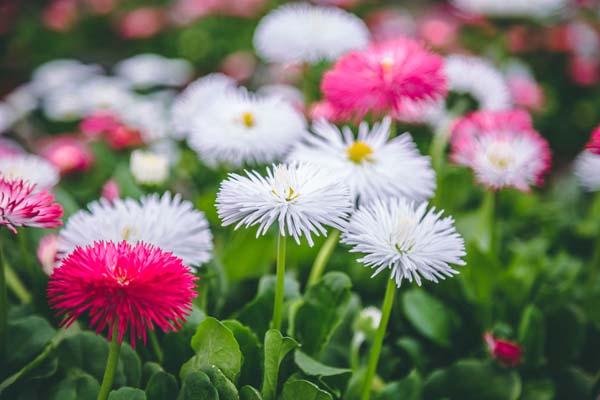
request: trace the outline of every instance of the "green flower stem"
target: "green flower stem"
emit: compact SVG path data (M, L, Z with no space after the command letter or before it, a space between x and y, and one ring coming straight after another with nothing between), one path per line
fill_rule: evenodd
M24 304L31 303L32 297L30 293L22 282L18 276L13 270L8 263L4 262L4 269L6 284L17 298Z
M600 268L600 235L598 235L595 241L594 246L594 250L589 271L589 275L587 284L590 289L595 289L598 277L598 273Z
M6 353L7 326L8 314L8 306L7 288L5 275L6 265L2 243L0 240L0 361L0 367L3 367Z
M389 320L394 301L396 289L395 281L392 279L388 279L385 295L382 308L382 316L381 321L377 330L375 336L370 352L367 370L362 393L361 400L369 400L371 395L372 381L375 376L384 338Z
M326 240L323 244L318 253L312 266L310 274L307 283L307 287L314 285L321 277L334 250L339 240L340 234L340 230L333 230L329 235Z
M156 334L156 331L152 329L148 329L148 334L151 346L157 358L158 362L162 364L163 360L163 355L158 338Z
M286 237L281 234L278 236L277 249L277 264L276 271L277 279L275 295L273 316L272 323L272 328L278 330L282 329L281 328L283 307L285 286L284 277L285 279L285 268L286 246Z
M109 394L112 388L114 378L118 363L121 345L118 341L119 332L118 331L118 319L113 323L112 336L107 363L97 400L107 400Z
M350 355L350 364L353 371L357 371L360 366L360 351L361 345L365 342L366 336L362 333L359 332L355 333L351 342Z
M495 218L496 196L495 190L487 189L484 195L480 210L480 218L479 231L477 235L481 249L487 252L494 253L495 235L494 236L495 229Z

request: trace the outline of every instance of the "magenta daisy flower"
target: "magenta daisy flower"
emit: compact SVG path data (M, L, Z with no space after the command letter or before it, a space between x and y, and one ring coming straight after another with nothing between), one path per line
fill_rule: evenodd
M369 113L376 115L389 114L397 119L411 121L419 118L429 105L445 97L447 90L447 83L443 68L443 58L429 51L416 41L406 38L399 38L394 40L373 44L365 50L351 52L339 59L333 68L325 74L321 87L326 100L345 118L355 117L360 119Z
M509 111L485 111L475 112L459 119L455 124L452 130L451 143L452 149L451 158L457 163L470 167L474 172L478 180L486 186L496 190L508 187L513 187L523 191L529 191L531 185L541 185L551 163L551 153L548 143L533 127L531 118L527 112L519 110Z
M90 326L99 333L108 327L108 336L113 337L113 327L117 326L118 342L122 343L124 335L128 332L133 347L136 339L141 339L145 343L147 330L156 326L166 332L178 330L191 310L192 299L196 296L195 285L196 278L183 263L181 259L156 247L142 243L133 245L123 241L119 243L109 242L98 242L86 247L78 247L55 268L48 285L48 297L51 308L58 311L58 315L65 316L61 324L68 326L84 314L88 314Z
M16 227L26 227L55 228L62 225L61 218L63 214L63 210L60 204L56 203L52 194L45 190L36 190L36 185L31 184L21 179L8 179L0 176L0 226L3 225L16 234L17 232Z

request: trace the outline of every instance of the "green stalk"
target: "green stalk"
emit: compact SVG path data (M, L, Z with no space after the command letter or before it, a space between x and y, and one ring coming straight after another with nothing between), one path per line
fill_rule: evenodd
M392 279L388 279L387 285L382 308L382 316L381 321L377 330L375 336L370 352L367 370L362 393L361 400L369 400L371 395L372 381L375 376L380 355L391 312L393 306L396 289L395 281Z
M6 360L6 353L7 327L8 315L8 311L9 307L7 294L5 273L6 265L2 243L0 240L0 360ZM4 362L0 361L0 366L3 366Z
M7 262L4 266L5 280L7 285L16 297L24 304L30 303L32 301L32 297L30 293L22 282L18 276L13 270Z
M281 234L278 236L277 249L277 260L276 273L277 277L272 324L272 329L281 330L282 317L284 297L285 284L284 280L285 276L286 241L286 237Z
M113 323L112 336L107 363L97 400L107 400L109 394L113 385L113 382L118 363L121 345L118 341L119 332L118 331L118 319Z
M156 333L156 331L152 329L148 329L148 334L151 346L157 358L158 362L162 364L163 360L163 354Z
M598 275L598 271L600 268L600 236L599 234L595 241L594 246L594 250L591 262L588 280L587 284L590 289L594 289L596 285Z
M492 253L494 252L495 236L494 234L495 230L494 226L495 222L496 192L490 189L487 189L484 195L480 210L480 219L478 232L478 241L482 250Z
M326 240L323 244L318 253L312 266L308 281L307 282L307 287L314 285L321 277L334 250L339 240L340 234L340 230L333 230L329 235Z

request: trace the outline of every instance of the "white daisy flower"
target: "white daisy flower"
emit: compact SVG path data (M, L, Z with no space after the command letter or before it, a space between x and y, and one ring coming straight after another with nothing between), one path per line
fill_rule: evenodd
M103 72L99 65L90 65L81 63L80 61L68 59L58 59L46 63L38 67L33 73L31 84L32 88L40 97L51 91L60 89L66 86L75 86Z
M365 47L369 41L369 33L368 29L362 20L356 16L340 9L333 7L314 6L307 3L282 5L268 14L259 22L254 35L254 46L258 54L267 61L280 63L301 62L315 63L321 60L328 60L332 61L348 51Z
M79 246L85 246L99 240L118 242L124 240L133 243L141 241L154 245L179 257L188 265L192 267L198 266L210 260L212 248L212 236L206 219L203 213L195 209L191 202L183 200L179 194L172 195L168 192L161 196L154 194L142 197L139 202L133 199L117 199L111 202L105 199L101 199L88 205L88 210L81 210L69 218L64 229L59 233L58 252L63 258Z
M289 160L313 163L337 176L339 180L347 183L355 200L362 204L381 198L404 196L413 200L422 201L432 197L436 186L435 175L429 157L422 156L408 133L389 140L391 120L387 118L380 123L374 124L371 130L365 121L360 124L356 138L348 126L341 131L334 125L325 121L320 121L314 124L315 135L306 135L305 140L297 145L288 156Z
M246 176L231 173L228 178L222 182L217 197L216 206L224 227L236 223L235 228L258 225L257 237L264 234L273 223L277 223L280 235L292 236L298 244L301 236L305 236L309 245L313 246L312 233L317 236L326 235L325 224L342 230L345 225L345 219L352 210L349 188L326 170L314 165L293 163L288 165L282 164L267 169L267 176L262 176L256 171L246 171Z
M277 97L260 97L241 89L224 93L216 99L193 119L193 129L188 138L188 145L198 153L199 157L210 165L222 163L237 167L245 164L260 163L268 163L280 159L299 139L306 129L306 122L304 116L285 101Z
M135 94L131 92L129 83L122 79L113 77L99 76L82 83L79 87L79 94L83 105L87 114L92 114L96 112L105 110L109 111L118 112L128 109L135 100Z
M600 155L594 153L588 150L584 150L576 159L575 164L575 174L580 184L589 192L600 190Z
M120 109L114 111L118 118L129 127L139 131L145 143L157 141L168 137L170 133L169 128L168 113L168 109L164 102L159 98L137 96L132 98L127 107Z
M132 152L130 160L130 169L135 181L141 184L152 185L157 185L161 184L167 180L169 176L169 160L164 156L150 152L140 150L136 150Z
M45 116L49 119L55 121L73 121L83 118L87 113L85 102L82 98L82 93L78 87L67 86L62 88L52 91L43 97L41 106Z
M342 242L352 246L351 252L365 254L358 261L375 270L373 276L387 269L391 271L391 277L399 288L404 278L421 285L422 278L435 282L458 273L449 264L464 265L462 258L466 254L462 237L455 231L454 220L450 217L442 218L442 211L437 212L434 208L428 210L426 202L416 206L406 199L396 198L397 199L380 200L360 208L355 212L342 236Z
M171 59L155 54L140 54L121 61L115 67L116 74L131 83L134 88L145 89L157 86L180 86L184 84L192 77L193 71L192 65L186 60L182 59Z
M217 97L222 93L237 87L234 80L220 73L214 73L196 80L186 87L175 99L172 105L170 118L173 131L173 137L180 139L186 138L192 129L191 122L196 115L205 108Z
M20 178L38 186L43 189L50 189L56 185L60 179L60 173L56 167L44 159L35 155L29 154L24 154L5 157L0 158L0 175L9 178Z
M453 4L458 8L469 13L480 14L499 17L545 17L556 13L568 5L569 0L476 0L453 0Z
M9 94L5 97L4 101L11 107L15 120L18 120L24 117L32 111L36 109L38 101L36 96L32 88L31 84L23 84L16 88Z

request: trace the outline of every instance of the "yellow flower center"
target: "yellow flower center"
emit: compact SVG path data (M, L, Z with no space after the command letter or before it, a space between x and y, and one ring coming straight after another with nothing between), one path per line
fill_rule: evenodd
M347 153L348 159L357 164L361 163L365 161L370 161L372 156L373 150L368 144L362 141L356 141L350 145L347 149Z
M244 112L241 117L242 122L245 127L247 128L251 128L255 126L255 124L256 124L254 115L250 112Z

